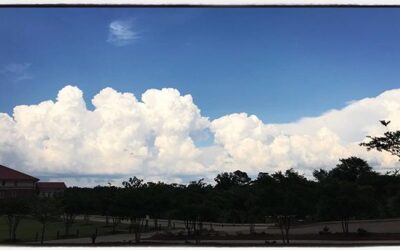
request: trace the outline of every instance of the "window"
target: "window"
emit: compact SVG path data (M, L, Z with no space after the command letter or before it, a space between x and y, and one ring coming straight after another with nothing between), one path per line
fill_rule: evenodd
M2 182L2 186L5 186L6 181L4 179Z
M15 181L14 184L14 186L17 186L18 185L18 181Z

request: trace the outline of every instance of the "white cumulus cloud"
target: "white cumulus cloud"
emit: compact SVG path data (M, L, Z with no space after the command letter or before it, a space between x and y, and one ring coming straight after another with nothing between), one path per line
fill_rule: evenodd
M220 171L232 171L240 169L254 175L261 171L268 172L293 168L309 175L314 168L333 168L339 159L355 155L366 159L378 170L400 167L399 160L387 153L368 151L358 145L368 135L380 135L385 131L378 121L382 119L391 120L390 129L400 129L400 89L387 91L376 97L353 101L342 109L329 111L317 117L307 117L291 123L281 124L265 123L255 116L244 113L234 113L212 120L202 116L200 110L194 103L191 95L182 95L178 90L169 88L146 90L139 99L132 93L122 93L110 88L102 89L91 101L95 109L89 110L86 106L82 91L77 87L67 86L60 90L55 100L47 100L35 105L26 105L16 106L12 115L0 112L0 163L31 174L43 176L50 175L57 179L64 178L72 184L87 182L94 184L104 180L104 184L114 180L116 184L125 178L135 175L148 180L159 180L179 182L197 179L204 176L210 182ZM197 142L207 137L210 133L214 140L210 145L200 146Z
M316 168L329 168L335 166L339 158L355 155L369 160L370 164L380 169L400 167L397 158L387 153L372 151L368 152L358 145L368 135L381 135L386 131L377 120L391 120L391 129L400 129L400 89L385 92L375 98L367 98L350 103L345 108L338 110L331 110L319 116L303 118L295 122L284 124L265 124L254 115L250 116L244 113L227 115L213 121L211 126L215 136L215 141L224 148L227 153L220 161L220 165L225 165L227 169L246 167L250 171L262 170L284 170L288 168L295 168L306 173Z

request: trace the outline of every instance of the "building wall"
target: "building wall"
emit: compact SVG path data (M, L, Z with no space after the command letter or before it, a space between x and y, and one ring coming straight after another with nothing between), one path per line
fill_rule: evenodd
M33 181L21 181L23 180L18 181L2 180L0 178L0 189L17 188L30 188L34 189L35 187L35 182Z
M35 192L35 183L32 179L32 181L28 181L16 180L17 181L9 180L0 180L0 199L14 197L25 197L33 195Z
M33 189L0 189L0 199L7 198L24 197L28 197L34 195L34 193L35 193Z
M45 190L40 190L39 192L39 196L42 197L54 197L60 195L62 195L64 192L64 190L56 189L47 189Z

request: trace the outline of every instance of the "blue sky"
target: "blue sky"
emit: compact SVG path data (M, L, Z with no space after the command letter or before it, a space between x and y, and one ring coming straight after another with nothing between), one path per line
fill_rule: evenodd
M4 8L0 10L0 111L10 113L15 105L37 103L43 100L54 99L58 90L67 84L77 85L83 91L90 109L90 99L104 87L110 86L117 90L133 92L138 98L146 89L168 87L178 88L182 94L191 94L204 115L213 119L232 112L244 112L255 114L265 122L289 122L304 116L313 116L332 108L342 108L347 101L377 95L385 90L398 87L400 79L400 9L367 8L206 8ZM137 35L124 46L118 46L108 41L110 23L116 20L130 22L130 30Z

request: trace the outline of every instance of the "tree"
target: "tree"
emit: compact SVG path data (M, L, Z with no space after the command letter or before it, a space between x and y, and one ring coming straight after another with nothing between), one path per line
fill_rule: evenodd
M273 208L273 213L276 217L277 223L281 230L282 239L284 244L289 244L289 232L295 217L304 217L312 212L312 204L314 203L313 186L304 176L291 169L285 171L285 173L279 172L273 174L272 177L275 183L275 189L278 190L278 195L275 199L276 203Z
M318 181L318 189L320 193L318 198L317 209L317 216L323 220L337 219L341 221L342 229L343 233L348 234L350 219L358 216L366 218L371 215L376 215L376 209L375 190L372 185L379 175L375 173L365 160L353 156L345 159L339 159L340 163L334 168L329 171L322 170L314 171L314 176Z
M116 233L116 229L120 223L123 218L126 217L127 211L125 204L124 196L120 193L122 192L117 192L113 197L109 210L109 212L111 216L112 224L112 234Z
M241 186L249 184L251 180L248 176L246 172L243 172L239 170L234 171L236 172L226 172L218 174L216 178L214 179L217 183L216 188L224 189L228 189L233 186Z
M133 178L129 178L129 180L127 181L123 181L122 184L124 187L125 188L133 189L142 187L143 185L143 181L142 179L138 179L135 175Z
M143 206L145 197L143 190L147 186L142 184L143 180L140 180L135 177L129 179L129 182L124 182L124 190L120 192L119 197L119 205L124 208L125 215L130 221L129 232L133 232L135 236L135 242L140 244L141 239L141 235L143 231L144 227L144 223L146 212L146 208L147 207Z
M382 151L386 151L399 158L400 161L400 130L396 130L398 131L388 131L384 133L384 136L367 136L368 139L369 137L369 141L367 142L360 143L360 145L366 147L368 151L372 149L375 149L381 152ZM384 123L381 122L386 128L390 121Z
M348 158L339 160L340 162L336 167L329 172L329 177L334 179L338 181L342 181L357 182L362 181L371 176L376 174L369 165L366 161L360 158L352 156Z
M0 208L0 214L2 214L6 215L7 219L9 238L10 241L15 242L17 238L16 237L17 228L18 228L20 222L24 215L29 214L30 209L29 208L29 199L17 198L7 198L2 200L1 199Z
M98 200L99 198L99 208L101 209L100 214L105 216L106 218L106 226L109 226L109 221L111 205L112 204L113 196L116 190L115 187L109 186L102 187L98 186L99 187L95 187L95 189L99 195Z
M292 215L277 215L276 217L276 221L280 229L281 233L282 240L283 244L289 244L289 232L294 216Z
M55 219L59 216L61 212L59 203L53 198L38 198L33 201L32 206L32 210L33 216L42 224L41 239L40 241L42 245L43 243L47 224L50 220Z
M65 235L68 236L71 227L75 221L75 218L77 214L81 211L81 206L80 202L82 201L82 197L78 195L82 192L79 191L81 190L77 188L73 188L71 189L67 189L64 194L62 201L63 211L61 217L63 221L65 228Z
M171 215L175 217L184 221L186 231L187 239L194 237L197 244L200 240L200 236L202 231L203 220L206 219L215 218L215 211L219 211L217 207L214 211L209 210L216 207L210 204L211 198L209 195L213 187L203 182L203 179L201 179L197 181L193 181L187 186L180 186L176 187L174 194L175 199L171 206Z
M344 182L340 183L330 183L325 185L321 188L323 195L319 199L319 201L317 205L319 218L323 220L337 219L341 221L342 231L347 234L349 231L349 221L351 217L355 215L358 211L357 192L357 186L353 183Z
M325 181L328 177L328 173L327 171L323 169L318 169L320 170L314 170L313 173L314 178L319 182Z

